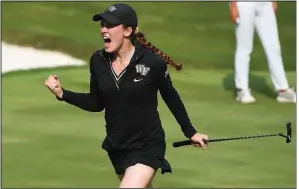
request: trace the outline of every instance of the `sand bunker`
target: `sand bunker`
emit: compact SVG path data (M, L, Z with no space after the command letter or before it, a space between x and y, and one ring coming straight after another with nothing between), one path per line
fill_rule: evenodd
M64 53L46 50L35 49L31 47L23 47L2 42L2 73L5 73L13 71L28 70L42 68L51 68L65 66L80 66L85 64L85 61L78 59Z

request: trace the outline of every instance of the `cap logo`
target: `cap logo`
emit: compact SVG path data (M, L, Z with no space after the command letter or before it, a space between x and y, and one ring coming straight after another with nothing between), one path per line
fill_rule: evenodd
M116 7L115 6L111 6L107 9L111 12L112 12L116 10Z

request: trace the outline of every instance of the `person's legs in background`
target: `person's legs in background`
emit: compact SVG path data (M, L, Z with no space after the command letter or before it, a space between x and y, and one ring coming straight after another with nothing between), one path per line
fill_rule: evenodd
M257 8L257 15L255 19L255 23L257 31L265 52L268 62L270 74L275 90L278 91L278 95L277 100L280 102L296 102L296 93L291 89L289 87L284 68L281 52L281 47L279 39L276 17L272 4L272 2L260 2Z
M249 87L249 79L250 57L252 50L253 46L254 28L254 24L255 10L254 3L246 2L237 2L237 5L239 17L239 23L237 23L235 27L236 41L236 45L235 60L234 64L235 68L235 85L238 90L236 100L242 103L251 103L255 102L255 98L251 94Z

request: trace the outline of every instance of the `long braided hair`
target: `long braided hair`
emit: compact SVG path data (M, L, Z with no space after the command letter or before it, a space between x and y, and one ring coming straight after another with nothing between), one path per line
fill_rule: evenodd
M157 54L162 58L163 58L166 63L172 66L177 70L181 70L182 68L182 64L177 64L165 53L156 47L146 40L146 39L143 33L139 31L138 27L132 32L131 36L131 40L134 44L138 43L143 47L151 50Z

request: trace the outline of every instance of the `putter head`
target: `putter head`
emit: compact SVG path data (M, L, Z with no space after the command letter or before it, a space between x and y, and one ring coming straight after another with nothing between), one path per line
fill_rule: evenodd
M290 143L291 141L292 130L291 123L289 120L286 124L287 133L286 138L286 143Z

